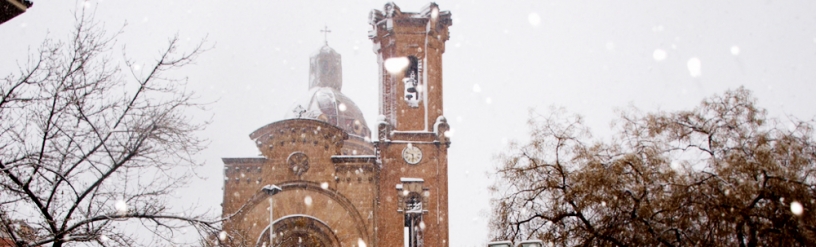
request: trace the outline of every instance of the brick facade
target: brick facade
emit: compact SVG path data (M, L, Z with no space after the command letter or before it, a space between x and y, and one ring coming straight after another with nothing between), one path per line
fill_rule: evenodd
M224 174L223 215L229 219L223 224L230 244L236 246L268 246L269 205L272 198L275 239L276 245L343 246L404 246L409 236L414 236L411 246L448 246L447 151L451 141L444 135L449 128L442 114L442 72L441 59L451 20L449 11L440 11L433 2L418 13L401 12L395 4L389 2L382 10L372 10L369 21L372 27L369 37L373 42L381 70L379 80L381 95L377 137L371 140L370 133L356 105L340 93L342 77L331 73L341 73L340 56L326 45L311 59L310 96L294 109L290 118L264 126L250 134L263 156L252 158L224 158ZM384 62L396 56L413 59L407 68L397 73L385 71ZM281 187L281 192L270 197L261 189L267 184ZM403 157L406 149L421 153L421 158L415 153L413 159Z

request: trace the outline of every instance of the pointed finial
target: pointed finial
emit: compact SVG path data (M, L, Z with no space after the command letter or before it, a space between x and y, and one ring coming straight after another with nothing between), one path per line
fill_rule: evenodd
M324 41L326 45L328 44L327 41L327 34L331 32L327 27L327 26L324 25L324 29L319 31L324 32Z

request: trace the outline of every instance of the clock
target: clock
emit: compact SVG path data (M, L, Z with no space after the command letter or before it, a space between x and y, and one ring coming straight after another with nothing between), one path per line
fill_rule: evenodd
M419 148L409 144L402 152L403 159L408 163L411 164L417 164L421 161L422 157L422 152Z

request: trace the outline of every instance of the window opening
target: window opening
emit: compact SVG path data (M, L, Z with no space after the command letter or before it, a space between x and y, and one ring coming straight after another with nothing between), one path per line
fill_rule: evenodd
M420 73L419 66L417 58L413 56L409 56L409 66L404 75L403 80L405 90L404 94L404 98L406 102L409 106L414 107L418 107L421 99L421 95L420 94L422 91L419 78Z

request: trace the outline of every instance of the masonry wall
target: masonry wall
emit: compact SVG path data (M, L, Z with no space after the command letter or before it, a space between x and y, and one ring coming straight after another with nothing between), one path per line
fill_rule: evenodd
M249 135L256 143L263 156L255 158L224 158L225 168L223 215L232 217L223 225L235 240L234 245L247 244L253 245L269 223L269 197L260 189L267 184L274 184L283 188L282 192L274 196L274 219L290 215L307 215L318 219L334 230L337 237L344 246L357 245L361 240L367 243L373 242L374 223L373 210L376 199L376 171L373 156L366 158L365 154L374 154L373 147L360 138L349 140L349 135L338 128L321 121L305 119L290 119L267 125ZM308 169L294 165L288 158L297 152L308 158ZM360 155L343 156L344 152L359 152ZM344 146L348 140L350 145Z

